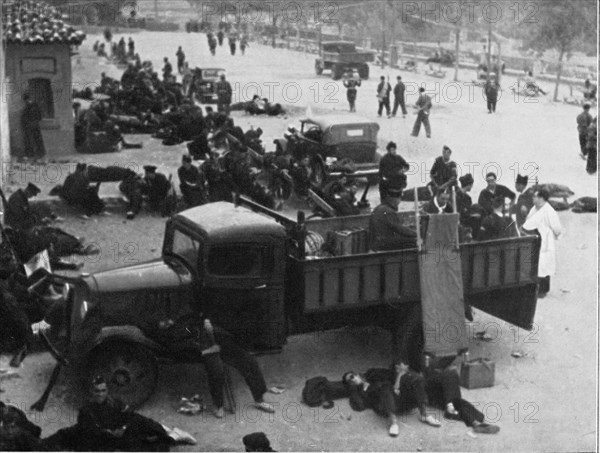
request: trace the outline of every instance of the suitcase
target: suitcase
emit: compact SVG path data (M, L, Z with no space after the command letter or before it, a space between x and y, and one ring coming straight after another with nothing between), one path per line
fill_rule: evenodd
M460 378L461 386L468 389L474 389L494 386L495 372L495 362L482 358L474 359L463 363L460 372Z
M353 231L345 230L343 231L336 231L331 233L332 237L332 251L335 256L340 256L351 255L353 252L353 244L354 238L352 232Z
M352 253L355 254L362 254L368 252L368 233L367 229L357 228L352 229L353 244L353 248Z

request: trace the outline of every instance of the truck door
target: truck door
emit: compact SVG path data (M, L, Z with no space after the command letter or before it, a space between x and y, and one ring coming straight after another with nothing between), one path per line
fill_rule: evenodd
M271 243L215 244L206 248L204 267L205 272L204 287L202 292L204 311L215 323L228 330L242 342L255 350L280 349L285 340L284 289L283 280L285 264L282 245Z

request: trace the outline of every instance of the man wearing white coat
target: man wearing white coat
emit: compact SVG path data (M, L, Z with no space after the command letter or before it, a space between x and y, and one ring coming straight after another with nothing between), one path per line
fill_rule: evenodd
M548 202L549 192L544 189L539 189L534 192L533 199L534 205L530 211L522 228L529 231L537 230L541 237L541 246L538 269L539 285L538 297L544 297L550 289L550 276L554 274L556 266L556 251L555 242L562 233L562 227L558 216L556 212Z

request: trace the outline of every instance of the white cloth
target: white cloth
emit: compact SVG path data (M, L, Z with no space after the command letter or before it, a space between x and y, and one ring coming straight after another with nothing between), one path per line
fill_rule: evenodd
M538 277L552 276L555 272L556 266L556 240L562 233L562 227L557 213L547 201L541 208L532 207L523 226L525 230L533 230L537 229L541 237L541 246L538 269Z

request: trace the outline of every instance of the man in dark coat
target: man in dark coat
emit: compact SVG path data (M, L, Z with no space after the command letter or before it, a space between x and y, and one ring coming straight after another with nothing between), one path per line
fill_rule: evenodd
M510 217L505 217L503 211L505 202L503 198L497 197L492 200L493 213L485 217L482 222L480 231L478 235L478 240L491 240L511 237L516 234L515 223Z
M583 107L583 111L577 116L576 120L580 146L580 155L583 159L587 154L588 129L593 120L593 116L589 113L590 107L590 103L586 102Z
M178 171L178 175L180 182L180 189L186 204L190 208L204 204L207 200L207 196L205 188L205 180L203 175L196 167L192 165L192 158L188 155L184 155L182 158L182 164Z
M390 117L390 93L392 89L390 84L386 81L384 76L380 76L380 82L377 87L378 109L378 117L381 117L384 106L388 117Z
M402 190L407 186L405 173L409 168L409 164L401 156L397 154L397 146L395 142L389 142L386 147L387 153L381 160L379 166L379 172L380 182L379 184L380 200L385 199L387 189Z
M590 174L595 174L597 170L597 117L595 117L592 122L588 128L587 143L587 158L586 171Z
M162 72L163 70L163 79L165 82L169 80L172 75L173 71L173 68L167 57L164 57L164 66Z
M38 451L42 450L42 446L40 438L41 428L28 420L24 412L15 406L6 404L0 400L0 451Z
M216 90L218 98L218 112L223 112L229 116L229 111L230 105L232 101L232 88L230 83L226 79L224 74L221 74L219 82L217 82L216 86Z
M484 89L487 102L488 114L495 113L496 109L496 104L498 99L498 95L500 90L500 86L497 81L495 77L492 76L489 82L486 82Z
M145 171L144 182L142 193L148 197L148 203L151 211L159 213L164 217L168 214L166 203L167 196L171 188L171 184L164 174L156 172L157 167L152 165L143 166Z
M37 103L33 101L29 93L25 93L23 96L23 100L25 104L21 117L22 131L24 143L24 149L25 157L33 159L39 159L44 157L46 153L41 130L40 125L42 118L42 113Z
M29 199L38 195L41 191L36 185L29 183L25 189L19 189L10 196L8 200L4 217L5 224L18 231L25 231L34 227L40 223L36 215L32 210L29 203Z
M528 184L528 177L518 174L515 183L515 188L518 194L515 204L512 211L516 218L517 225L520 227L525 221L529 212L533 206L533 188L525 190Z
M126 215L128 219L132 220L138 215L141 210L143 202L143 196L144 180L140 175L133 173L123 180L119 185L119 189L127 199L128 206Z
M431 128L429 120L429 116L432 106L432 102L430 97L424 93L426 88L420 87L419 90L420 94L418 99L415 105L418 109L417 116L411 135L417 137L420 131L421 123L424 125L426 133L427 138L431 138Z
M347 90L347 98L349 105L350 112L356 112L355 104L357 96L357 88L361 86L361 82L360 78L355 78L352 70L348 70L345 75L343 83L344 86Z
M416 232L402 225L398 216L398 207L401 200L401 190L392 189L388 189L386 196L378 207L374 209L371 215L369 226L370 243L371 249L376 251L387 250L396 250L416 247Z
M185 54L183 51L181 46L180 45L176 53L178 72L180 74L182 74L185 61Z
M431 184L434 194L440 191L444 191L453 185L456 185L457 181L457 167L455 162L450 159L452 151L448 146L444 145L442 152L442 156L439 156L435 161L430 172Z
M497 175L493 172L488 172L486 176L487 187L481 191L478 201L478 203L487 215L492 214L494 210L493 209L492 202L494 198L502 198L500 199L509 198L513 203L517 195L505 186L496 183Z
M67 176L62 187L61 194L61 198L70 205L84 210L85 215L89 216L101 213L104 210L105 204L100 198L98 194L100 183L95 186L90 186L90 179L88 173L87 165L83 163L77 164L75 172Z
M402 77L398 75L397 79L397 83L393 89L394 97L394 106L392 112L392 116L395 117L397 113L398 107L399 106L401 107L403 118L406 116L407 112L405 102L405 86L402 81Z

